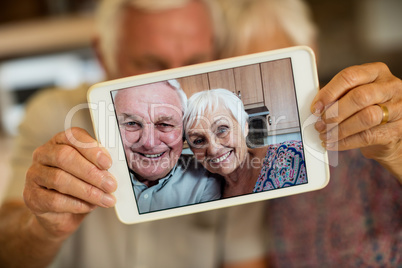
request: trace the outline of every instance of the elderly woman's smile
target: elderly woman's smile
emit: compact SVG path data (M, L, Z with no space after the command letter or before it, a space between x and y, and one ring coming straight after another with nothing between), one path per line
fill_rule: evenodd
M228 151L228 152L224 154L219 157L213 158L209 160L210 162L214 163L218 163L223 161L227 159L231 153L233 151Z

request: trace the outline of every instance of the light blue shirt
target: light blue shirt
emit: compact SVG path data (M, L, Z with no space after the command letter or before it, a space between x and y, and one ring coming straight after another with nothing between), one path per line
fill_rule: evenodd
M221 197L221 180L216 174L212 174L202 167L202 165L195 160L193 156L186 155L182 155L176 165L166 177L159 180L157 185L149 187L136 179L134 174L131 173L131 179L140 214L169 208L184 206L218 199Z

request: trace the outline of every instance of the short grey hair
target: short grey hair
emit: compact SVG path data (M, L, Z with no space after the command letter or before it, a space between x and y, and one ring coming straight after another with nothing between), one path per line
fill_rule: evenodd
M180 84L176 79L173 79L166 81L169 86L175 90L179 97L182 109L183 114L185 114L187 110L187 105L188 101L187 97Z
M187 97L180 84L176 79L173 79L165 81L157 82L149 84L147 85L152 85L160 83L164 84L173 89L177 93L181 107L181 111L183 112L183 116L185 114L187 107ZM116 90L112 92L113 100L114 100L121 90L126 90L131 88L124 88L125 89ZM133 88L139 87L137 86L133 86L135 87L130 87ZM148 86L146 85L138 85L141 86Z
M222 57L234 56L237 50L241 50L253 36L262 36L271 34L275 26L284 31L286 35L292 43L292 45L302 45L313 46L316 40L317 30L315 25L311 17L311 12L309 8L303 0L215 0L220 4L223 11L223 19L225 26L223 33L218 40L218 49Z
M106 66L114 73L117 71L116 58L117 41L119 37L122 14L125 8L132 7L145 12L158 12L183 7L193 1L200 1L204 3L209 10L214 27L214 35L217 36L222 32L221 25L221 15L215 2L215 0L102 0L99 5L96 14L96 22L97 30L101 43L101 52L105 59Z
M189 98L186 111L184 115L183 122L184 129L186 133L197 120L201 117L207 112L214 112L220 107L226 108L240 125L245 134L245 128L248 121L248 115L245 110L242 101L232 92L226 89L219 88L217 89L205 90L194 94Z

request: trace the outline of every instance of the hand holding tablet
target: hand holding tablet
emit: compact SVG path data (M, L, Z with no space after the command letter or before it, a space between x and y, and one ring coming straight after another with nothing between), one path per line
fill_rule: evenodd
M116 80L98 84L92 87L88 93L88 100L97 139L107 148L114 160L110 171L118 181L116 210L120 221L127 223L133 223L169 217L268 199L320 189L327 184L329 177L326 151L321 147L318 134L314 129L315 117L310 114L310 104L318 90L318 85L314 57L310 49L303 47L296 47L191 66ZM266 99L279 94L286 103L280 103L283 109L278 109L278 102L269 106L268 129L262 130L265 141L265 145L246 147L246 140L250 121L243 105L238 96L242 93L243 104L252 90L245 85L257 85ZM277 127L289 117L295 118L292 126ZM258 100L245 106L251 108L268 105ZM185 151L191 155L181 155L185 139L190 148ZM278 66L284 66L286 75L272 75L278 72ZM190 99L188 108L182 87ZM191 98L194 92L201 92Z

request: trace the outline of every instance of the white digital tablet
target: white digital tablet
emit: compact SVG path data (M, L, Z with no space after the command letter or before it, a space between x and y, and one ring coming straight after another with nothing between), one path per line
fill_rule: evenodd
M323 188L329 182L329 172L327 154L314 128L317 118L310 113L310 105L319 88L314 55L309 47L293 47L284 49L222 60L99 83L91 87L88 92L88 100L96 138L111 154L113 164L109 171L114 175L118 183L115 208L119 219L128 224L160 219L302 193ZM183 90L190 102L183 96Z

